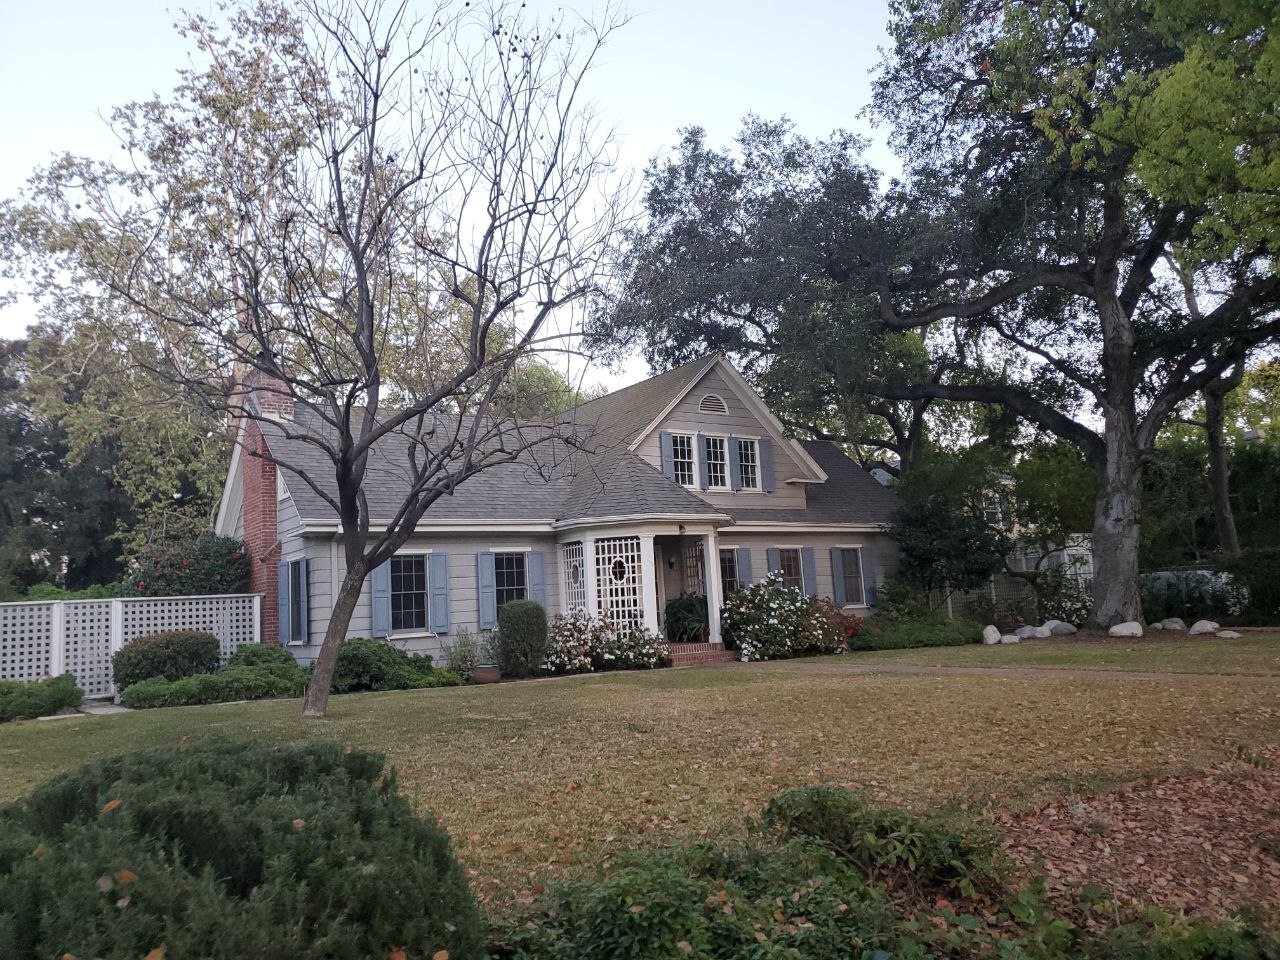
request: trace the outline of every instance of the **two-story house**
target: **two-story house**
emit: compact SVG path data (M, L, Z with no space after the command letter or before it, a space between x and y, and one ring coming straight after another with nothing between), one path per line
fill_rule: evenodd
M734 367L718 353L576 407L564 415L587 440L574 468L548 480L516 462L482 472L431 506L410 541L368 580L350 627L350 635L387 637L419 652L437 653L444 638L462 628L483 632L496 626L500 605L513 599L536 599L550 615L574 608L662 632L665 603L685 591L707 595L710 614L709 641L720 647L719 609L728 593L779 570L787 584L859 612L875 606L877 585L896 568L896 550L886 530L896 505L895 496L829 442L794 442ZM289 438L270 421L248 423L229 472L216 524L218 533L243 537L253 558L253 590L279 599L265 606L263 639L277 638L306 663L317 654L343 568L340 525L323 499L304 483L289 481L268 461L241 453L261 443L282 463L311 464L310 477L329 476L312 445ZM403 471L377 460L364 485L374 525L401 503ZM293 434L306 431L307 410L284 407L277 414Z

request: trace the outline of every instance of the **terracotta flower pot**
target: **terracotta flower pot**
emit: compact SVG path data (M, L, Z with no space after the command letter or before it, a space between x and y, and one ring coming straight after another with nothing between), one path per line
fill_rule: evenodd
M497 683L501 678L500 669L497 665L491 664L481 664L476 666L472 673L471 678L472 683L480 684Z

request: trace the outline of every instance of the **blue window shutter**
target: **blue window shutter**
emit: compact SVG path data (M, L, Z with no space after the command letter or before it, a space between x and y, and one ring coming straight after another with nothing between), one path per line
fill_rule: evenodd
M450 628L448 556L446 553L433 553L428 556L428 577L429 599L428 608L430 629L436 634L448 634Z
M767 568L766 574L773 574L781 571L780 552L779 548L768 548L766 552Z
M306 558L293 562L294 574L297 578L299 587L299 634L293 637L293 642L305 645L309 643L309 562Z
M373 570L370 577L371 585L371 636L376 637L387 637L391 631L391 578L390 559Z
M530 551L527 556L527 571L528 597L546 608L545 569L544 554L539 551Z
M674 464L674 454L672 434L668 431L661 431L660 436L661 464L663 474L669 479L675 480Z
M802 588L804 593L809 596L816 596L817 591L816 582L816 564L814 547L802 547L801 554Z
M877 604L876 593L877 561L875 547L870 544L863 544L860 553L865 597L864 601L869 607Z
M837 605L842 606L848 602L845 588L844 575L843 555L842 548L832 548L830 552L833 583L833 600Z
M740 453L736 437L730 436L727 442L727 449L730 486L733 491L738 491L742 489L741 465Z
M695 441L697 452L697 460L699 472L699 485L702 490L708 490L707 464L706 439L702 434L696 434Z
M290 588L290 565L286 562L279 562L278 567L278 643L283 644L291 643Z
M493 553L487 551L477 553L477 581L479 620L479 628L484 630L497 628L497 621L495 559Z
M758 444L760 481L762 490L767 493L773 492L775 488L774 481L774 467L773 444L770 439L761 439Z
M749 585L753 582L751 556L750 548L746 547L740 547L736 549L736 562L738 581L744 586Z

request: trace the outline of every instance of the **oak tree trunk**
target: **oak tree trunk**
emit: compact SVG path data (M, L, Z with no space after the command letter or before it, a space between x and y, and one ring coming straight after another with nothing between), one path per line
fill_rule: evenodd
M1205 424L1208 442L1209 464L1209 478L1214 516L1219 546L1223 554L1228 558L1234 559L1240 555L1240 546L1229 494L1229 460L1224 434L1224 395L1218 391L1208 389L1204 390L1205 409Z
M1140 454L1135 440L1134 417L1130 410L1123 409L1118 411L1107 411L1105 418L1105 459L1098 467L1099 483L1092 536L1094 570L1092 583L1093 625L1106 628L1122 622L1142 619L1138 572L1140 490L1142 466Z
M325 716L338 654L345 641L351 620L367 575L363 564L357 564L348 568L337 595L319 654L313 666L304 701L304 717L319 718Z

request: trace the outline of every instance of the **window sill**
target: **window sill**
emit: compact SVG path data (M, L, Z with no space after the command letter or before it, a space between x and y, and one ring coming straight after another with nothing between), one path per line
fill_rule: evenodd
M426 639L437 638L446 634L437 633L430 631L407 631L403 632L393 632L387 635L387 640L399 640Z

